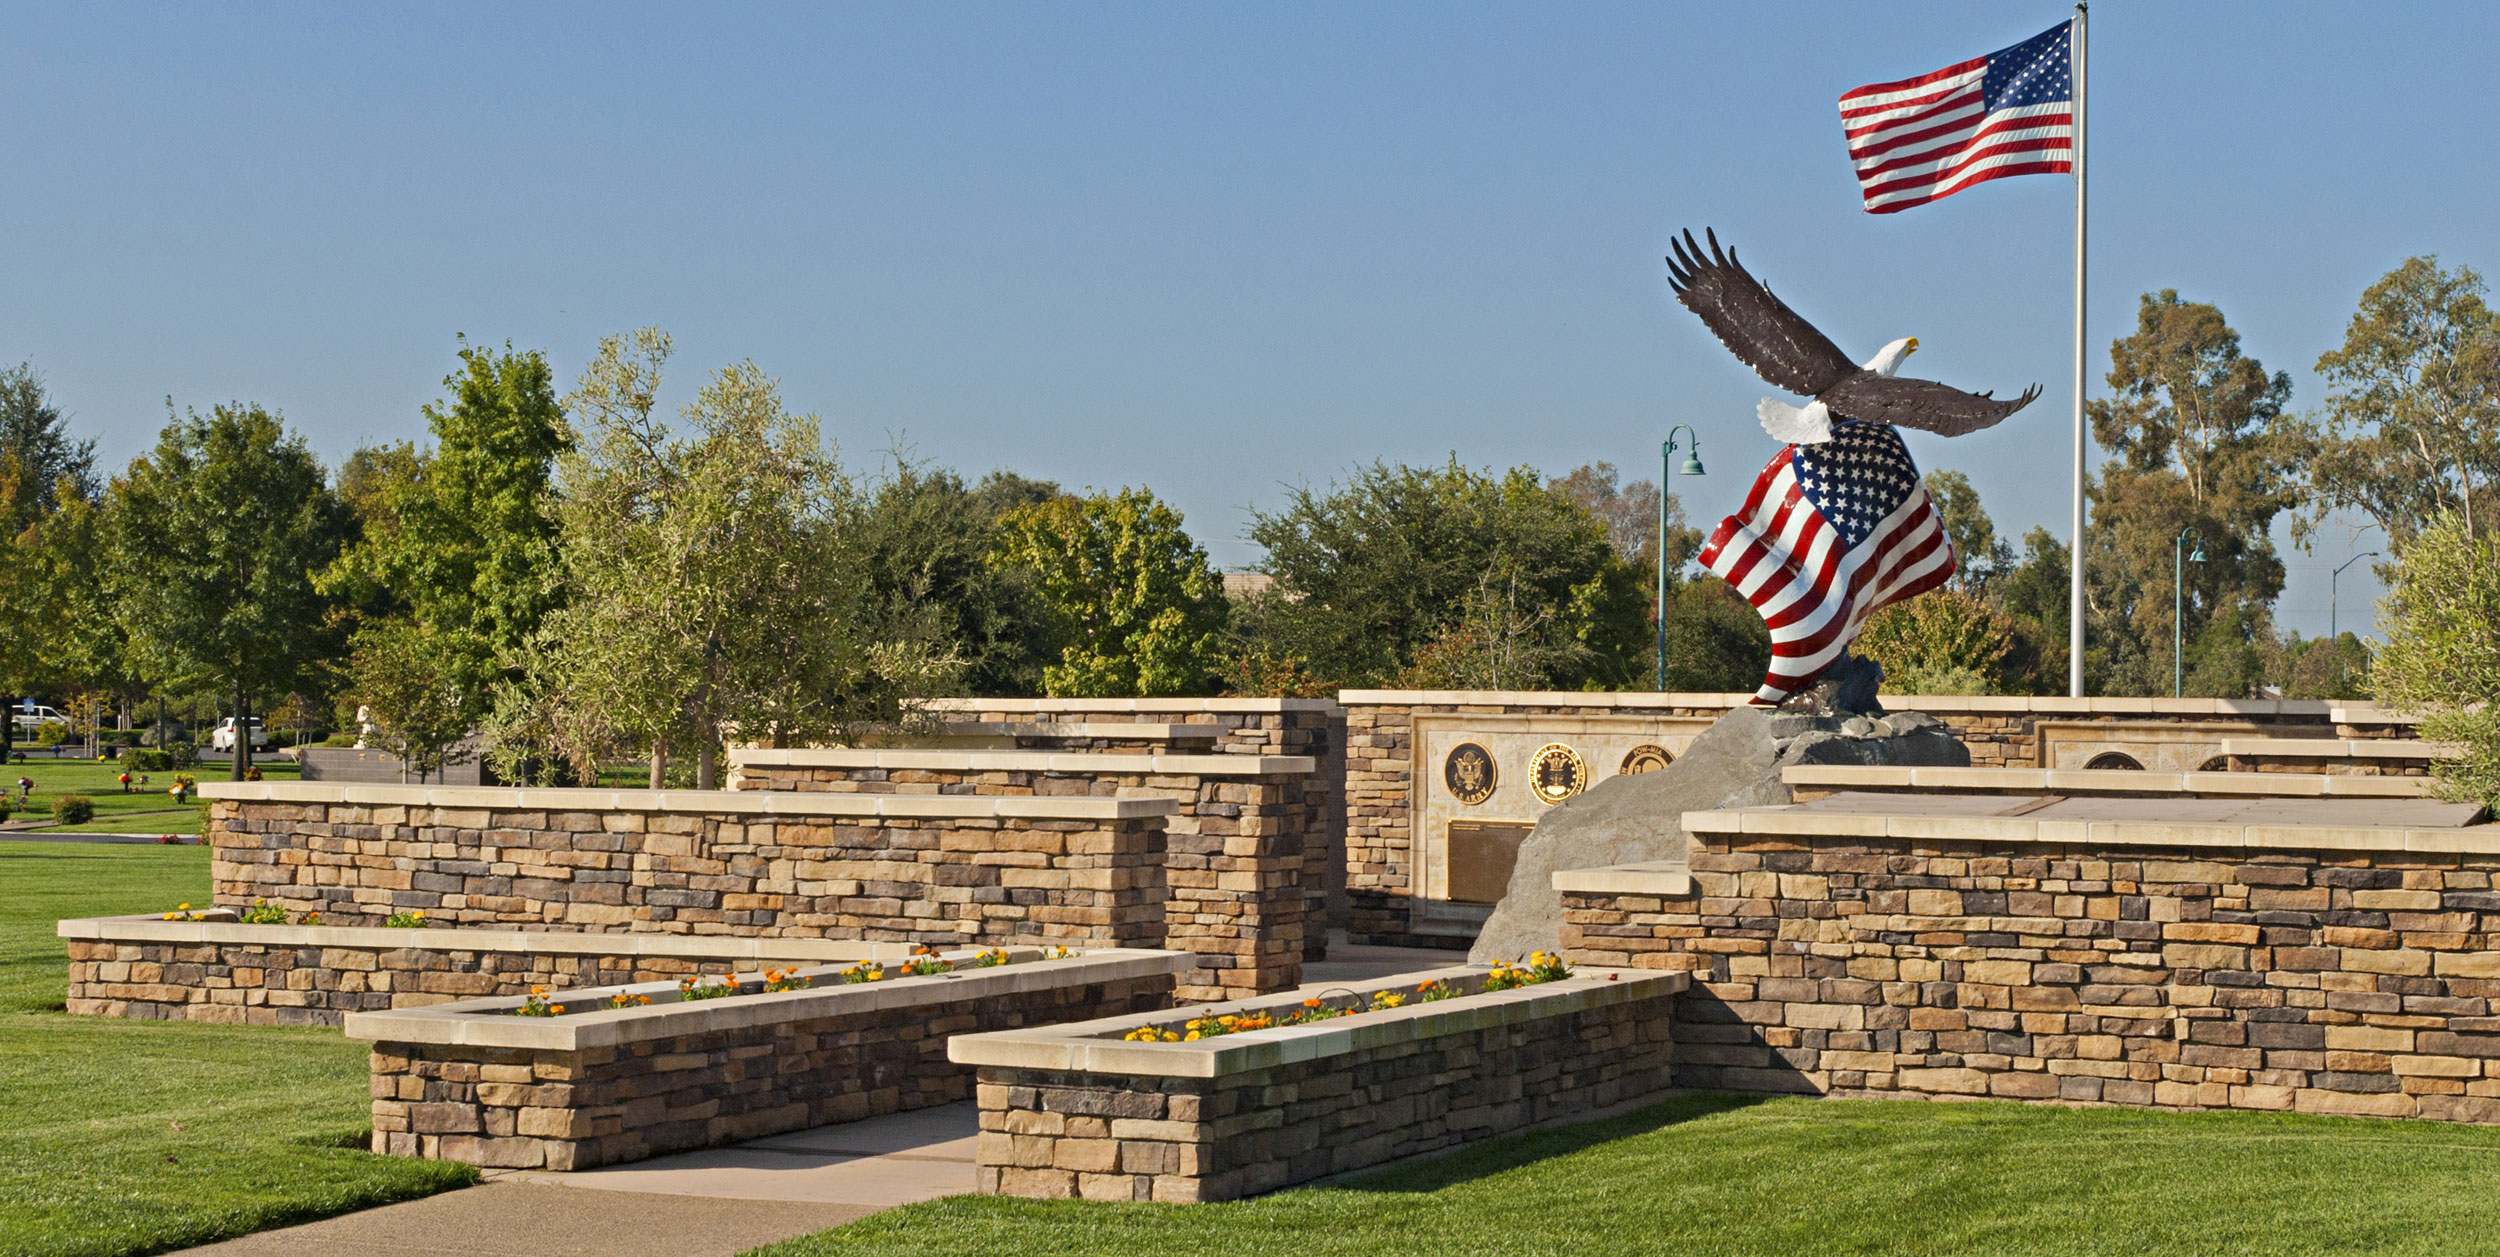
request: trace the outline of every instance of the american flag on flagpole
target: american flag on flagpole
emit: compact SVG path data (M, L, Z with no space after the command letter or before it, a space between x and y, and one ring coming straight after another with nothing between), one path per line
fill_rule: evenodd
M2063 23L2022 43L1915 78L1860 87L1839 97L1848 147L1869 213L1891 213L1937 200L1981 182L2018 175L2071 171L2075 136L2071 23Z
M1809 684L1840 657L1867 617L1882 607L1937 588L1953 574L1956 563L1940 517L1896 428L1878 422L1843 422L1826 443L1786 446L1766 464L1742 510L1721 522L1698 557L1703 566L1727 581L1761 613L1770 631L1774 655L1755 702L1775 705Z

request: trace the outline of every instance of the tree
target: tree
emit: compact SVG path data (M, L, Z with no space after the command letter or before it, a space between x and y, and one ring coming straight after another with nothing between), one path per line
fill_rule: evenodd
M68 436L66 416L48 396L41 380L28 363L0 371L0 460L14 465L28 489L10 504L5 526L11 536L69 499L96 501L102 493L94 466L94 440L77 441Z
M1211 693L1215 687L1227 610L1220 579L1200 546L1183 529L1183 517L1142 487L1109 494L1066 496L1011 509L1003 516L995 563L1030 573L1032 604L1040 614L1052 661L1042 668L1045 691L1054 696L1157 696Z
M848 739L861 721L892 720L911 702L953 683L960 663L934 645L926 616L907 634L873 614L855 490L824 446L816 417L789 413L774 382L750 362L721 369L682 413L683 432L656 415L655 399L673 344L653 328L605 340L566 404L579 426L581 442L557 459L558 557L571 600L546 616L521 656L523 680L498 683L495 723L497 765L525 777L527 765L560 759L585 781L612 748L648 751L654 788L663 784L668 756L692 756L699 789L717 785L719 750L728 736L780 746L821 738Z
M2461 758L2431 761L2433 770L2446 796L2500 807L2500 537L2468 527L2461 509L2433 515L2402 551L2380 614L2386 641L2377 658L2371 682L2380 700L2397 711L2421 715L2421 737L2459 744Z
M1670 591L1665 629L1664 689L1669 692L1719 693L1755 691L1765 676L1772 654L1769 632L1757 610L1725 582L1713 576L1680 583Z
M111 486L111 590L140 672L155 679L192 678L214 683L233 697L238 729L246 728L256 696L294 690L299 674L334 650L325 601L311 575L334 561L350 521L326 485L323 469L301 439L286 432L280 418L254 405L232 403L170 419L151 455L140 458ZM237 737L232 772L240 780L249 761L249 738Z
M2054 695L2067 693L2070 672L2071 574L2069 547L2044 528L2035 527L2025 534L2022 557L1989 583L1988 597L2010 620L2013 630L2012 645L2002 665L2010 694Z
M1952 588L1973 593L1984 591L1993 579L2013 565L2012 549L1998 537L1992 521L1965 473L1940 469L1925 474L1924 485L1937 508L1943 526L1957 559Z
M409 698L430 704L426 716L392 714L378 694L360 683L358 691L387 728L428 730L413 744L433 750L437 723L473 725L486 714L495 682L509 679L527 641L560 598L550 491L553 463L572 443L544 357L506 347L501 353L463 343L460 370L444 379L451 400L423 408L437 446L430 452L404 446L357 453L351 493L364 526L359 539L323 577L322 586L362 612L355 640L354 674L364 683L386 678L395 667L423 672L426 689ZM431 709L443 692L457 697L447 712Z
M1275 579L1270 590L1237 608L1237 650L1293 660L1332 688L1389 684L1416 660L1419 651L1452 630L1479 589L1497 590L1545 640L1538 657L1562 663L1544 684L1566 688L1647 683L1652 628L1644 566L1626 561L1611 545L1604 525L1524 466L1496 476L1453 461L1439 467L1371 465L1325 493L1296 487L1283 511L1254 513L1250 536L1267 551L1258 567Z
M2237 608L2269 606L2281 589L2284 573L2267 533L2276 514L2294 504L2293 450L2278 430L2291 382L2243 353L2237 336L2214 305L2182 301L2173 290L2143 296L2136 333L2113 343L2108 397L2087 404L2099 444L2116 454L2088 489L2094 510L2087 569L2088 671L2097 693L2145 694L2169 688L2174 595L2174 546L2184 528L2206 560L2186 565L2185 638L2210 649L2235 651L2247 641L2205 636L2206 625L2220 615L2238 634L2258 623ZM2209 678L2237 673L2224 668L2199 673Z
M1608 541L1620 557L1647 572L1654 572L1658 563L1657 540L1660 534L1660 492L1657 484L1643 479L1617 488L1619 471L1612 463L1603 461L1584 465L1547 482L1547 488L1577 506L1604 527ZM1665 520L1668 540L1667 567L1671 582L1699 550L1705 539L1699 529L1688 527L1682 505L1673 493L1665 496Z
M2315 368L2330 387L2325 410L2298 429L2306 444L2306 473L2313 495L2304 525L2312 525L2329 510L2347 508L2366 512L2383 528L2397 552L2442 512L2454 512L2468 535L2480 536L2494 528L2493 486L2500 483L2500 317L2484 303L2484 279L2470 267L2442 270L2434 256L2411 257L2365 290L2340 347L2321 356Z
M1885 692L1904 694L1975 695L2006 692L2005 660L2012 648L2014 628L2009 616L1974 594L1948 587L1887 606L1869 618L1851 648L1883 667Z
M996 470L970 488L957 473L897 457L869 493L861 521L870 583L879 615L889 619L935 615L937 634L964 663L966 689L979 695L1026 695L1040 693L1048 648L1024 569L989 561L1001 542L1003 516L1012 509L1059 498L1058 485Z
M69 501L95 502L100 493L93 462L94 441L74 441L67 431L67 420L29 363L0 370L0 543L10 543ZM37 684L57 683L44 675L48 667L42 658L64 626L56 617L63 608L46 604L41 591L0 573L0 692L0 716L15 712L16 692Z

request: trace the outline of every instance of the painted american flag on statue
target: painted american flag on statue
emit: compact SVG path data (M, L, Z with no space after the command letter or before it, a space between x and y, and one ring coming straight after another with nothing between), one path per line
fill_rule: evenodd
M1704 567L1727 581L1759 611L1770 631L1774 656L1754 702L1774 705L1809 685L1840 657L1867 617L1884 606L1941 587L1955 570L1955 559L1938 513L1896 428L1882 423L1844 422L1824 444L1785 446L1764 468L1741 511L1721 521L1698 558Z
M2071 172L2075 135L2071 24L2063 23L2022 43L1915 78L1860 87L1842 95L1839 104L1849 150L1869 213L1890 213L1937 200L1981 182L2018 175Z

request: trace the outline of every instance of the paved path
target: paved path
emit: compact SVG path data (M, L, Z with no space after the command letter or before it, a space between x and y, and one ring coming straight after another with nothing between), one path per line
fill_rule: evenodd
M971 1191L978 1111L964 1103L764 1138L730 1148L680 1154L580 1172L492 1171L480 1186L183 1251L206 1257L728 1257L754 1247L852 1222L886 1208ZM1463 953L1336 943L1327 962L1306 967L1305 985L1341 983L1463 963Z

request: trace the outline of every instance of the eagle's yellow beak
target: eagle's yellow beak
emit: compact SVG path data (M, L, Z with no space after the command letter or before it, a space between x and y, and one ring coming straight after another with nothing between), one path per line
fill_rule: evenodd
M1919 347L1919 341L1915 336L1907 339L1904 355L1915 352Z

